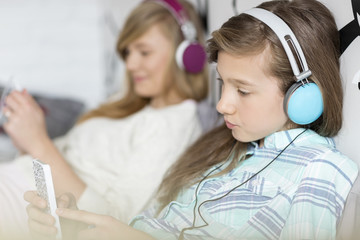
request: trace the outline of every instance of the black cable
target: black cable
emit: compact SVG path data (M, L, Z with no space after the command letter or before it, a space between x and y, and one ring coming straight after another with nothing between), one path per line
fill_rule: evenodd
M217 167L211 171L204 177L201 180L198 184L195 190L195 194L196 198L195 197L195 202L193 210L193 221L192 226L187 228L183 228L180 234L179 238L180 240L183 239L183 235L185 231L193 228L195 224L196 218L196 209L198 198L197 199L197 194L200 184L212 173L223 166L225 162L224 163Z
M208 1L206 0L204 2L204 6L202 5L200 0L197 0L197 6L200 17L200 19L202 23L203 28L205 33L207 34L209 29L207 16L208 14Z
M237 10L237 0L233 0L232 2L232 6L233 10L235 16L239 15L239 12Z
M181 234L180 232L179 240L183 240L184 232L187 230L196 229L208 226L209 225L202 215L200 209L203 204L210 202L217 201L225 197L231 193L233 191L249 181L256 176L265 169L279 157L296 139L306 131L309 130L306 128L305 130L300 133L284 148L279 152L277 156L273 159L266 165L260 170L249 178L240 184L236 186L222 196L218 197L218 198L206 200L199 205L198 210L199 215L205 224L200 226L195 226L195 220L196 216L195 211L193 211L194 217L192 226L187 228L182 229ZM197 200L197 191L201 182L205 180L209 175L208 173L199 183L197 187L195 192L196 196L194 209L196 208ZM214 170L209 173L211 173L217 169L214 169Z

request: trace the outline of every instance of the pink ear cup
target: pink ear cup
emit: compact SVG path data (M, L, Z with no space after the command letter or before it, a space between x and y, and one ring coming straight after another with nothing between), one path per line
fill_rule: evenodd
M202 71L204 67L206 60L206 54L205 50L201 44L195 42L183 41L179 46L176 53L176 57L177 63L179 67L191 73L198 73Z

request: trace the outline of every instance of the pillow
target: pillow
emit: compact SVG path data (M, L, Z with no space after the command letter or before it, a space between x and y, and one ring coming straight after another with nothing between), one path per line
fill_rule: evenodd
M51 97L43 96L38 94L34 94L33 97L38 103L44 111L46 120L46 125L49 136L53 139L54 138L63 135L74 125L80 114L82 114L85 109L85 104L78 100L68 98L60 97Z

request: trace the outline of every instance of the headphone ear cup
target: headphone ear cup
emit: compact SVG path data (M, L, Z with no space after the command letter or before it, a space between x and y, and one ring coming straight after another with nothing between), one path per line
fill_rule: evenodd
M304 84L301 82L297 82L290 87L286 94L284 98L284 110L287 114L291 121L297 124L304 125L310 124L318 119L322 115L323 111L323 101L321 92L319 88L316 84L312 82Z
M184 40L178 47L176 51L176 60L179 67L191 73L198 73L202 71L205 65L206 59L206 53L204 47L200 44L196 42L191 42L187 40Z

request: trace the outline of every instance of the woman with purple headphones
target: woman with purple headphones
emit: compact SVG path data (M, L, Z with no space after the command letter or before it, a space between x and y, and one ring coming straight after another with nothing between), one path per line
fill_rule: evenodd
M63 230L75 239L220 239L336 239L336 223L342 214L346 199L358 173L357 164L337 150L332 139L340 130L342 122L342 88L339 70L339 36L333 16L325 6L316 0L302 0L284 1L266 1L258 6L228 20L220 29L213 32L208 44L209 60L217 63L217 70L222 87L222 94L216 108L224 117L225 123L202 137L189 148L168 171L161 185L151 208L131 220L128 226L111 217L77 210L71 195L64 195L59 200L58 215L65 220ZM53 217L40 211L46 204L32 192L26 192L25 197L30 204L28 208L31 230L44 236L54 234ZM69 223L73 228L66 228Z
M28 234L27 218L25 208L27 203L23 198L24 192L35 188L32 164L32 157L50 165L56 194L71 192L75 197L80 208L89 211L113 216L126 223L134 216L143 210L162 180L164 174L186 148L196 140L203 132L203 126L198 111L199 103L207 98L208 90L208 69L206 65L205 36L199 16L193 5L186 1L164 0L147 0L138 5L130 14L121 30L117 45L117 51L124 62L126 69L126 88L121 96L111 99L97 108L84 114L77 123L67 134L52 141L47 134L42 111L32 97L25 91L12 92L9 96L4 110L9 117L4 127L14 143L23 154L12 161L0 164L0 239L9 239Z

